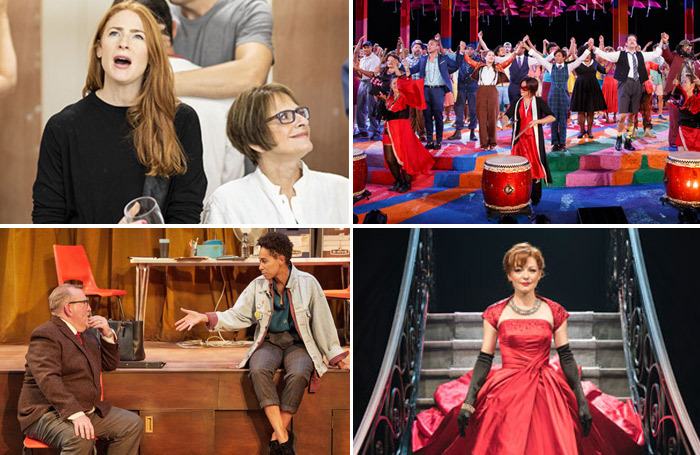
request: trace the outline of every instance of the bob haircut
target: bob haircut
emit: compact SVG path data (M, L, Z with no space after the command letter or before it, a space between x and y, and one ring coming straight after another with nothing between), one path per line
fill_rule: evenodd
M87 77L83 92L83 96L103 88L105 75L101 60L96 53L107 23L115 15L123 11L131 11L137 14L143 23L147 46L148 64L144 74L142 87L134 105L127 109L127 121L132 128L133 144L139 161L148 171L145 175L164 177L185 173L187 168L186 158L175 132L174 119L179 101L175 97L173 73L163 43L160 30L157 23L149 9L143 5L134 1L126 1L112 6L103 17L97 28L90 51Z
M266 151L270 150L276 145L269 127L269 113L275 105L275 96L287 95L294 103L299 104L290 88L282 84L272 83L246 90L237 96L228 113L226 131L229 139L233 146L251 160L257 166L261 154L251 147L256 146Z
M542 273L542 277L544 277L545 262L542 254L540 250L529 243L523 242L512 246L505 254L503 258L503 267L506 275L510 274L515 268L524 266L529 258L533 257Z
M522 82L526 82L527 89L531 96L533 97L535 96L539 86L539 83L537 79L533 77L525 77L521 83L522 86Z

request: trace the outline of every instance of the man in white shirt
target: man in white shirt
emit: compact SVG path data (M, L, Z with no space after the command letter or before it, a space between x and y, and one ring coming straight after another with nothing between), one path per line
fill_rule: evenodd
M352 137L359 138L371 136L374 140L381 138L380 121L373 113L376 102L374 96L370 94L371 82L371 78L377 72L381 62L379 57L372 50L372 43L366 40L362 45L362 51L364 56L360 59L359 66L355 66L354 70L360 76L360 86L357 94L356 115L357 133ZM370 127L368 132L367 123L367 118L369 114Z
M617 63L613 77L618 81L617 95L618 99L618 118L617 137L615 148L618 152L622 148L625 123L627 123L627 135L624 141L624 149L632 151L636 150L631 141L631 136L634 129L634 123L638 115L642 95L643 85L648 78L645 61L652 60L662 55L663 35L659 45L653 52L641 52L637 50L637 36L629 33L626 40L626 50L616 52L605 52L599 48L595 48L595 55L611 62Z

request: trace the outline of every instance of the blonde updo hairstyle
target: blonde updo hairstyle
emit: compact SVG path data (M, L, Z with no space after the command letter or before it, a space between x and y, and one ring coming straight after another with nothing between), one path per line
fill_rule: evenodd
M534 258L541 272L541 279L545 276L544 270L545 268L545 262L541 251L536 247L527 242L523 242L512 246L505 254L503 258L503 267L507 276L517 267L523 267L531 256Z

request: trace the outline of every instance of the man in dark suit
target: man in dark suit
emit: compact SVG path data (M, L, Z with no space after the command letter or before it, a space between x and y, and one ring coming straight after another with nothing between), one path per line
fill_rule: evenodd
M440 53L441 45L437 39L431 39L428 44L428 55L423 56L418 62L409 69L409 74L418 72L424 81L424 90L427 108L424 110L425 126L428 141L425 148L440 150L444 126L442 117L445 94L452 91L452 83L450 74L459 70L460 63L465 59L461 52L455 61ZM433 119L435 123L435 142L433 142Z
M78 286L64 284L53 290L49 297L51 319L38 327L32 332L26 359L25 375L18 405L18 419L22 430L27 436L41 441L48 445L62 449L61 454L92 454L96 437L109 440L109 454L126 455L137 454L143 429L142 421L136 414L112 406L102 399L100 375L102 371L110 371L117 368L120 356L116 337L103 316L90 316L89 300ZM88 328L97 329L101 334L100 341Z

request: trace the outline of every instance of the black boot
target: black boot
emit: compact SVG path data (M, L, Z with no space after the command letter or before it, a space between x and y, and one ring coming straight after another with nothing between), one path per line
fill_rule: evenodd
M461 130L457 129L456 129L454 133L450 136L449 135L448 140L460 140L461 138Z
M533 179L532 184L531 202L533 206L538 205L541 200L542 194L542 179Z
M273 441L269 441L269 451L270 455L280 455L282 454L279 442L277 440Z
M618 135L616 141L615 145L615 149L616 151L620 151L622 148L622 135Z
M284 443L279 444L281 451L281 455L296 455L295 448L295 438L293 432L289 431L289 439Z
M473 128L470 133L470 137L469 140L472 141L476 141L477 139Z
M401 186L401 182L398 180L396 180L393 185L389 188L389 191L395 192L399 190Z
M426 149L433 149L435 148L435 144L431 141L429 142L427 142L425 146Z
M406 173L406 171L402 169L401 170L402 180L402 184L398 190L398 192L403 194L411 190L411 186L410 175Z
M433 147L434 150L440 150L441 148L441 142L436 142Z
M630 138L629 137L625 140L624 145L625 150L634 151L637 149L632 145L632 142Z

